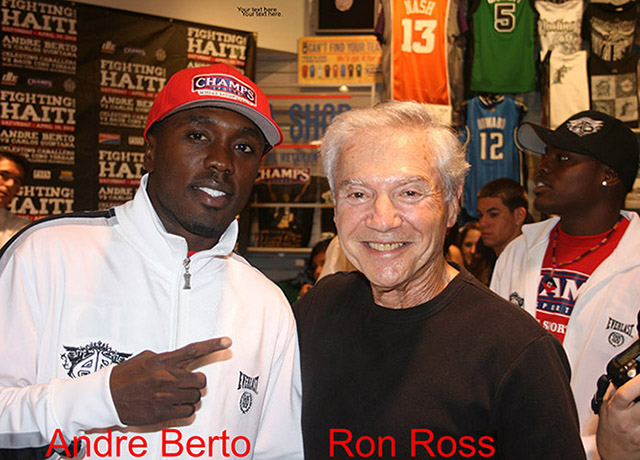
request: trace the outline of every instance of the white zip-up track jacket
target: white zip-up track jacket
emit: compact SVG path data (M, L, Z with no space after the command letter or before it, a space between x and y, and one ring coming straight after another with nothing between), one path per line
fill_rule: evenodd
M607 363L616 355L628 347L637 337L636 325L638 312L640 308L640 219L635 213L622 211L623 215L631 222L615 250L599 265L586 282L580 287L575 305L568 324L563 344L571 365L572 373L571 383L579 415L583 440L588 459L598 459L595 441L598 417L592 412L590 401L596 390L596 383L600 375L605 374ZM556 217L542 222L523 226L523 234L510 243L500 256L494 269L491 287L495 292L519 305L535 317L541 267L549 240L549 234L560 219Z
M232 253L237 235L237 221L231 224L216 246L188 257L186 240L166 232L147 197L145 176L133 200L112 210L51 218L26 229L0 257L0 448L17 448L47 445L62 433L66 442L87 433L91 449L97 436L111 435L113 442L112 458L158 459L164 453L173 458L193 459L202 451L204 458L302 459L300 416L300 389L297 336L290 306L278 288L242 258ZM150 427L126 427L121 425L111 397L108 383L113 365L147 349L158 353L173 350L192 342L227 335L234 341L230 349L204 357L196 368L207 376L207 386L199 408L191 419ZM147 449L132 449L139 457L132 456L127 447L134 435L145 438ZM116 453L115 436L127 436ZM190 289L185 289L185 271L190 274ZM94 448L86 458L98 458ZM197 437L204 439L205 447L201 450ZM104 453L107 440L99 447Z

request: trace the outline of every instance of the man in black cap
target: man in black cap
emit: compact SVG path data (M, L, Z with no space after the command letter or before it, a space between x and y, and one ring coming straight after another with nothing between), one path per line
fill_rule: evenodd
M586 111L574 115L554 130L527 123L522 124L517 133L518 142L527 150L541 155L533 192L535 196L534 206L541 212L555 217L539 223L524 226L522 235L512 242L501 255L495 267L491 287L501 295L524 308L563 343L572 367L572 386L579 414L583 440L589 459L598 458L595 439L598 420L590 408L590 402L599 376L604 372L607 362L635 339L635 328L640 288L640 220L636 214L622 211L626 194L631 190L638 170L638 143L632 131L616 118L596 111Z

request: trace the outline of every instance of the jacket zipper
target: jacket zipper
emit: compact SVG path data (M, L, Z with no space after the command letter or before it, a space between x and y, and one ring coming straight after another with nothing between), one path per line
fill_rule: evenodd
M191 289L191 275L189 271L191 259L188 257L184 259L183 264L185 270L184 275L184 281L183 290L187 290Z

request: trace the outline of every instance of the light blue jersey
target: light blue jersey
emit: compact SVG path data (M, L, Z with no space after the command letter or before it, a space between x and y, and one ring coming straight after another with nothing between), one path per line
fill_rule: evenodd
M468 102L466 120L467 129L461 138L464 143L469 135L466 157L471 167L464 186L463 206L471 217L477 217L477 193L486 183L499 178L507 177L521 183L521 155L515 143L515 132L520 120L522 108L515 100L509 97L505 97L493 104L486 104L481 97L475 97Z

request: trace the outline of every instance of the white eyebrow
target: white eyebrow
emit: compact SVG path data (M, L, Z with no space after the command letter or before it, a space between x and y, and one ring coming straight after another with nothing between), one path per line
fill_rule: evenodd
M428 181L422 176L412 176L399 180L398 185L400 186L412 183L417 182L423 183L429 185ZM350 178L340 182L339 186L343 186L352 185L358 186L365 185L365 182L360 179Z

